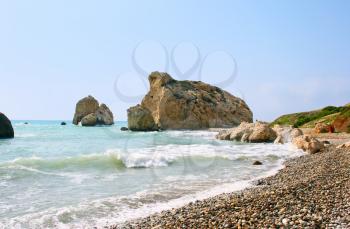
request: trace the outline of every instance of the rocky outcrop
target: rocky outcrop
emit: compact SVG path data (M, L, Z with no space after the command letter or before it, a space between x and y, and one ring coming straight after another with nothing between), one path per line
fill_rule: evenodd
M139 105L132 107L127 110L128 120L128 129L134 131L154 131L158 130L158 127L154 121L152 114L148 109L141 106L142 105Z
M252 112L244 101L217 87L198 81L178 81L174 79L166 73L154 72L149 75L150 90L143 99L141 104L137 107L133 107L128 110L128 122L132 123L129 127L134 130L174 129L200 129L220 127L230 127L238 125L242 122L252 122Z
M265 142L273 142L277 137L277 135L275 131L271 128L270 128L268 124L260 122L252 123L242 122L239 126L231 129L222 131L216 136L218 139L225 140L232 140L244 142L250 142L254 143Z
M14 138L14 131L10 120L2 113L0 113L0 139L9 138Z
M114 124L114 121L113 114L108 107L104 104L99 105L99 102L93 97L89 95L89 96L82 99L76 104L76 108L75 113L73 120L73 124L77 125L81 122L82 125L85 126L106 125L110 125Z
M318 152L324 148L324 144L319 141L315 138L307 135L302 135L293 139L293 143L297 148L307 152L313 154Z

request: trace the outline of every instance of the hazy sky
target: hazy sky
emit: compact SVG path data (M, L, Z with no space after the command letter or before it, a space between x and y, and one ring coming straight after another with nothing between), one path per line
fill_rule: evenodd
M148 90L147 77L143 72L160 71L169 71L174 78L199 80L218 85L235 95L244 98L253 111L255 119L270 120L281 114L319 108L330 104L341 105L350 102L350 1L293 0L287 1L187 1L89 1L85 0L77 1L30 1L0 0L0 111L8 115L10 119L72 119L77 100L90 94L110 106L117 120L126 120L126 109L138 103L144 93ZM222 83L226 78L234 79L229 82ZM188 70L192 70L186 75L179 74Z

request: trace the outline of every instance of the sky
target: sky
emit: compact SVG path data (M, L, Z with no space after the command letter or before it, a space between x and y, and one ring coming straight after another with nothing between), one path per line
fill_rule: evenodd
M126 109L141 102L142 97L148 90L147 75L153 71L167 71L176 79L199 80L219 86L234 95L243 98L253 111L254 119L270 121L283 114L315 109L330 105L342 105L350 102L350 1L328 0L285 0L199 1L173 0L126 1L56 0L50 1L0 0L0 110L13 120L69 120L73 118L76 101L88 95L92 95L101 102L106 103L114 113L116 121L126 120Z

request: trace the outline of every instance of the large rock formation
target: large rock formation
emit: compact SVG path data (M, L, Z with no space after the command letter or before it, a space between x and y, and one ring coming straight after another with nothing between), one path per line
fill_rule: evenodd
M227 92L217 87L198 81L179 81L175 80L166 73L154 72L149 76L150 90L143 99L141 104L135 107L131 107L128 111L128 119L129 129L134 130L178 129L201 129L219 127L230 127L238 125L242 122L252 122L252 112L243 100L233 96Z
M75 114L73 120L73 124L77 125L81 122L82 125L85 126L106 125L110 125L114 124L113 115L113 114L108 107L104 104L99 105L99 102L93 97L89 95L89 96L79 100L76 106Z
M252 123L250 123L242 122L239 126L228 130L224 130L220 132L217 136L218 139L225 140L232 140L244 142L250 142L254 143L265 142L272 142L276 139L277 135L275 131L271 128L270 128L268 124L260 122Z
M4 114L0 112L0 139L9 138L14 138L14 131L11 122Z

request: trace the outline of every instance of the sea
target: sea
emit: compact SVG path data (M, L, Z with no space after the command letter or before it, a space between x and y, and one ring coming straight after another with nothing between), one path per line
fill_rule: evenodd
M255 180L274 174L283 167L284 160L302 155L301 151L294 148L289 144L282 145L272 144L251 144L217 140L215 131L187 131L133 132L120 130L128 122L118 122L112 126L90 127L75 126L66 120L67 125L60 125L62 121L42 121L22 120L12 122L15 133L15 139L0 140L0 228L84 228L101 227L113 224L118 224L164 210L180 207L190 202L207 198L223 193L237 191L252 186ZM264 164L256 167L251 164L258 159Z

